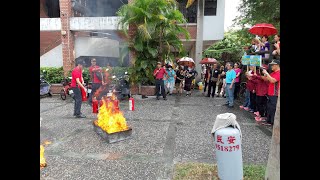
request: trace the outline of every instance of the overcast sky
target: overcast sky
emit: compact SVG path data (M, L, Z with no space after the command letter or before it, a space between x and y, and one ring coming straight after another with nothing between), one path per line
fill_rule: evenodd
M238 15L239 15L239 13L237 9L237 8L240 4L241 0L225 0L225 16L224 27L224 31L227 31L228 29L232 24L232 20Z

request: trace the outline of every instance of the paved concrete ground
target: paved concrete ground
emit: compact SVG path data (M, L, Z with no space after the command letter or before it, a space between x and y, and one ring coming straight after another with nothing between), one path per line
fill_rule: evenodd
M40 129L41 143L47 140L53 142L45 147L45 155L48 166L41 171L41 179L82 179L117 179L168 179L172 176L173 164L181 162L196 162L215 163L215 155L212 137L210 133L217 115L221 113L231 112L235 114L240 125L243 135L242 145L243 149L243 163L266 164L271 140L271 128L266 128L260 125L256 124L251 113L240 110L237 106L231 110L224 106L225 98L213 98L204 97L197 91L192 97L169 96L167 101L162 100L157 101L154 96L141 100L136 99L135 108L133 112L128 111L128 101L120 102L120 107L133 131L132 138L124 141L112 144L107 144L93 131L92 122L96 117L91 111L91 107L86 104L83 105L82 112L88 116L83 119L76 119L72 116L73 112L73 103L70 98L65 101L60 100L57 96L50 98L44 98L40 100L40 114L43 119Z

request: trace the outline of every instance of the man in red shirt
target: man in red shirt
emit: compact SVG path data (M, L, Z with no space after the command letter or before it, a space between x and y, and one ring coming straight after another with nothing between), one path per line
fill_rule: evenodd
M263 73L265 77L264 78L269 81L268 94L267 113L267 122L263 124L266 125L273 125L274 121L274 118L276 110L276 106L279 93L280 85L280 60L273 60L270 64L273 72L270 75L264 68Z
M167 100L165 90L164 83L163 79L165 74L168 75L168 74L164 68L163 69L160 62L157 63L157 68L155 69L153 74L155 77L156 90L157 100L159 100L159 96L160 86L161 88L161 92L164 99L165 100Z
M92 92L90 93L89 104L92 105L92 99L96 91L101 85L103 76L102 73L102 68L96 65L96 60L94 57L91 61L91 65L89 69L90 76L92 83ZM100 79L99 76L96 75L99 73L100 73Z
M76 62L76 66L73 70L71 76L72 74L71 86L70 86L72 90L73 90L75 103L74 108L74 113L73 115L77 118L84 118L87 116L84 116L81 112L82 99L80 87L83 88L87 93L87 91L83 84L84 84L84 81L82 75L82 71L84 63L84 61L83 60L79 60Z

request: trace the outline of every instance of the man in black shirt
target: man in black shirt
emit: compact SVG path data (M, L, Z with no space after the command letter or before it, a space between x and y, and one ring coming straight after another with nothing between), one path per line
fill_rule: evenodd
M216 85L220 78L220 75L221 73L217 66L217 64L214 64L212 69L209 73L209 79L208 92L207 97L210 97L210 92L212 97L213 99L215 94L216 89ZM212 89L212 94L211 92Z

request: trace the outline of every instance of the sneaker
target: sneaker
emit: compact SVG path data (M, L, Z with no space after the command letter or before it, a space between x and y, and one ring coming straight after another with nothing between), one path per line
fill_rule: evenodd
M261 125L272 126L272 124L268 122L264 122L265 123L261 123L263 124Z
M242 106L239 106L240 109L244 109L244 106L240 105Z
M253 113L257 116L260 116L259 112L258 111L256 112Z
M229 106L229 104L227 103L225 104L223 105L225 106Z
M86 118L86 116L82 114L74 116L77 118Z
M166 96L165 98L162 99L167 100Z
M249 108L247 107L242 108L247 111L249 111Z
M255 117L255 120L258 122L265 122L265 120L266 122L265 117Z
M228 108L234 108L234 106L228 106Z
M159 97L155 98L158 100L159 100Z

